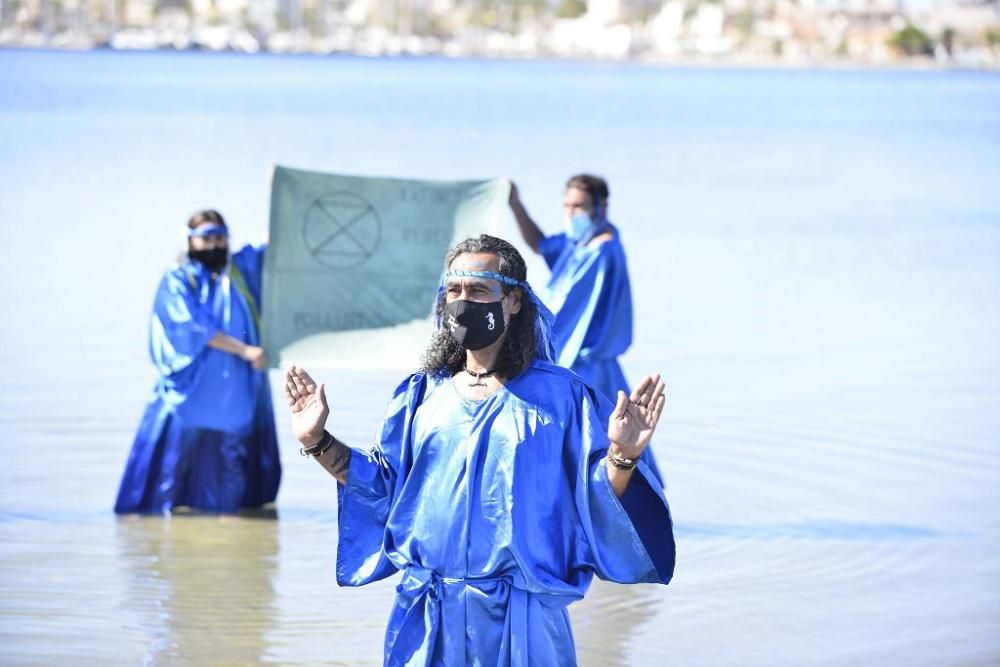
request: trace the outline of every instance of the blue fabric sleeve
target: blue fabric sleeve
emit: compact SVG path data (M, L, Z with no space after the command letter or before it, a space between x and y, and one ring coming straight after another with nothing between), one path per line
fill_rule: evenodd
M386 557L383 548L385 527L389 515L396 472L377 445L369 454L352 449L347 481L345 485L338 484L338 540L336 570L337 582L342 586L358 586L385 578L393 573L396 568Z
M397 387L387 409L378 442L369 453L353 450L346 485L338 484L338 539L336 573L338 585L347 586L360 586L389 576L398 569L386 556L384 546L386 525L400 484L405 480L413 416L422 396L424 377L416 373Z
M565 233L561 233L545 237L539 242L539 251L542 255L549 269L551 270L562 253L565 249L567 244L567 238Z
M247 245L232 255L232 260L237 266L242 274L255 301L259 313L262 306L262 285L264 262L267 245L261 245L257 246Z
M602 566L596 571L601 578L622 583L646 582L667 584L672 577L675 563L675 544L673 536L672 521L662 486L644 461L640 461L622 498L618 500L608 477L606 454L593 461L590 487L592 516L595 526L601 526L596 548ZM622 558L609 558L600 554L610 546L628 557ZM656 569L649 569L647 562Z
M179 267L167 273L161 282L156 295L150 325L149 349L151 358L161 375L168 376L182 371L191 365L218 330L211 313L200 304L183 268Z
M600 578L620 583L668 583L673 575L675 555L672 521L663 488L645 464L640 462L623 497L617 499L608 477L606 455L608 444L606 428L608 405L606 401L598 409L600 399L589 389L582 402L585 443L581 449L580 478L587 480L576 488L576 500L588 545L590 565Z
M576 268L576 275L563 284L568 285L568 290L556 316L554 328L560 346L557 362L564 367L572 367L586 345L594 345L594 333L601 333L613 324L607 320L616 304L610 302L606 287L614 282L613 264L607 243L603 243L591 260ZM595 323L600 331L593 331Z

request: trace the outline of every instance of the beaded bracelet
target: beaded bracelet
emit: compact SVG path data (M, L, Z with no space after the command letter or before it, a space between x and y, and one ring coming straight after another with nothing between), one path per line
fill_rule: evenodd
M616 454L611 449L607 449L607 457L610 463L615 467L622 470L632 470L638 465L638 458L634 459L622 457Z
M324 429L324 434L320 441L309 447L304 447L300 448L300 454L303 456L313 456L318 457L327 451L333 444L335 440L331 434Z

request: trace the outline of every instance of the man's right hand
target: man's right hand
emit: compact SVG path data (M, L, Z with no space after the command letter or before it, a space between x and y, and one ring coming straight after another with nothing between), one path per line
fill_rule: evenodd
M325 395L325 388L323 384L317 385L305 370L293 365L286 373L284 392L290 406L293 430L300 443L307 447L317 444L322 439L329 410Z
M520 204L519 191L516 184L511 180L507 179L510 187L509 196L508 202L510 207L514 208L516 206Z
M507 181L510 187L508 203L516 221L519 229L525 241L535 252L539 252L541 242L544 236L538 226L530 217L519 197L519 191L517 186L513 181L508 178Z

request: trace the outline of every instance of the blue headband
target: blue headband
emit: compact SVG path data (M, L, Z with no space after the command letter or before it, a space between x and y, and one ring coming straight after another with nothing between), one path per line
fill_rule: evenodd
M228 237L228 230L226 226L217 224L213 224L209 226L200 226L197 228L190 230L189 235L188 233L189 238L194 237L204 237L214 235L218 235Z
M552 328L554 317L552 313L536 295L527 281L521 281L506 275L488 271L469 271L457 270L444 272L440 282L435 305L436 323L439 331L441 327L441 306L445 299L445 289L448 278L457 277L468 277L490 279L512 287L519 287L536 306L537 314L535 325L537 344L536 356L545 361L555 363L555 353L552 338Z
M491 279L510 286L514 286L518 287L522 285L522 282L505 275L487 271L469 271L457 270L445 272L442 278L442 284L452 277L471 277Z

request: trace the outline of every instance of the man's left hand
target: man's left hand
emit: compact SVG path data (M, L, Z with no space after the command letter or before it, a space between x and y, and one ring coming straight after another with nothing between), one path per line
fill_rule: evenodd
M664 391L665 386L658 373L643 378L630 397L619 390L617 405L609 420L608 434L611 445L617 455L625 458L634 459L638 458L646 448L655 430L665 403Z

